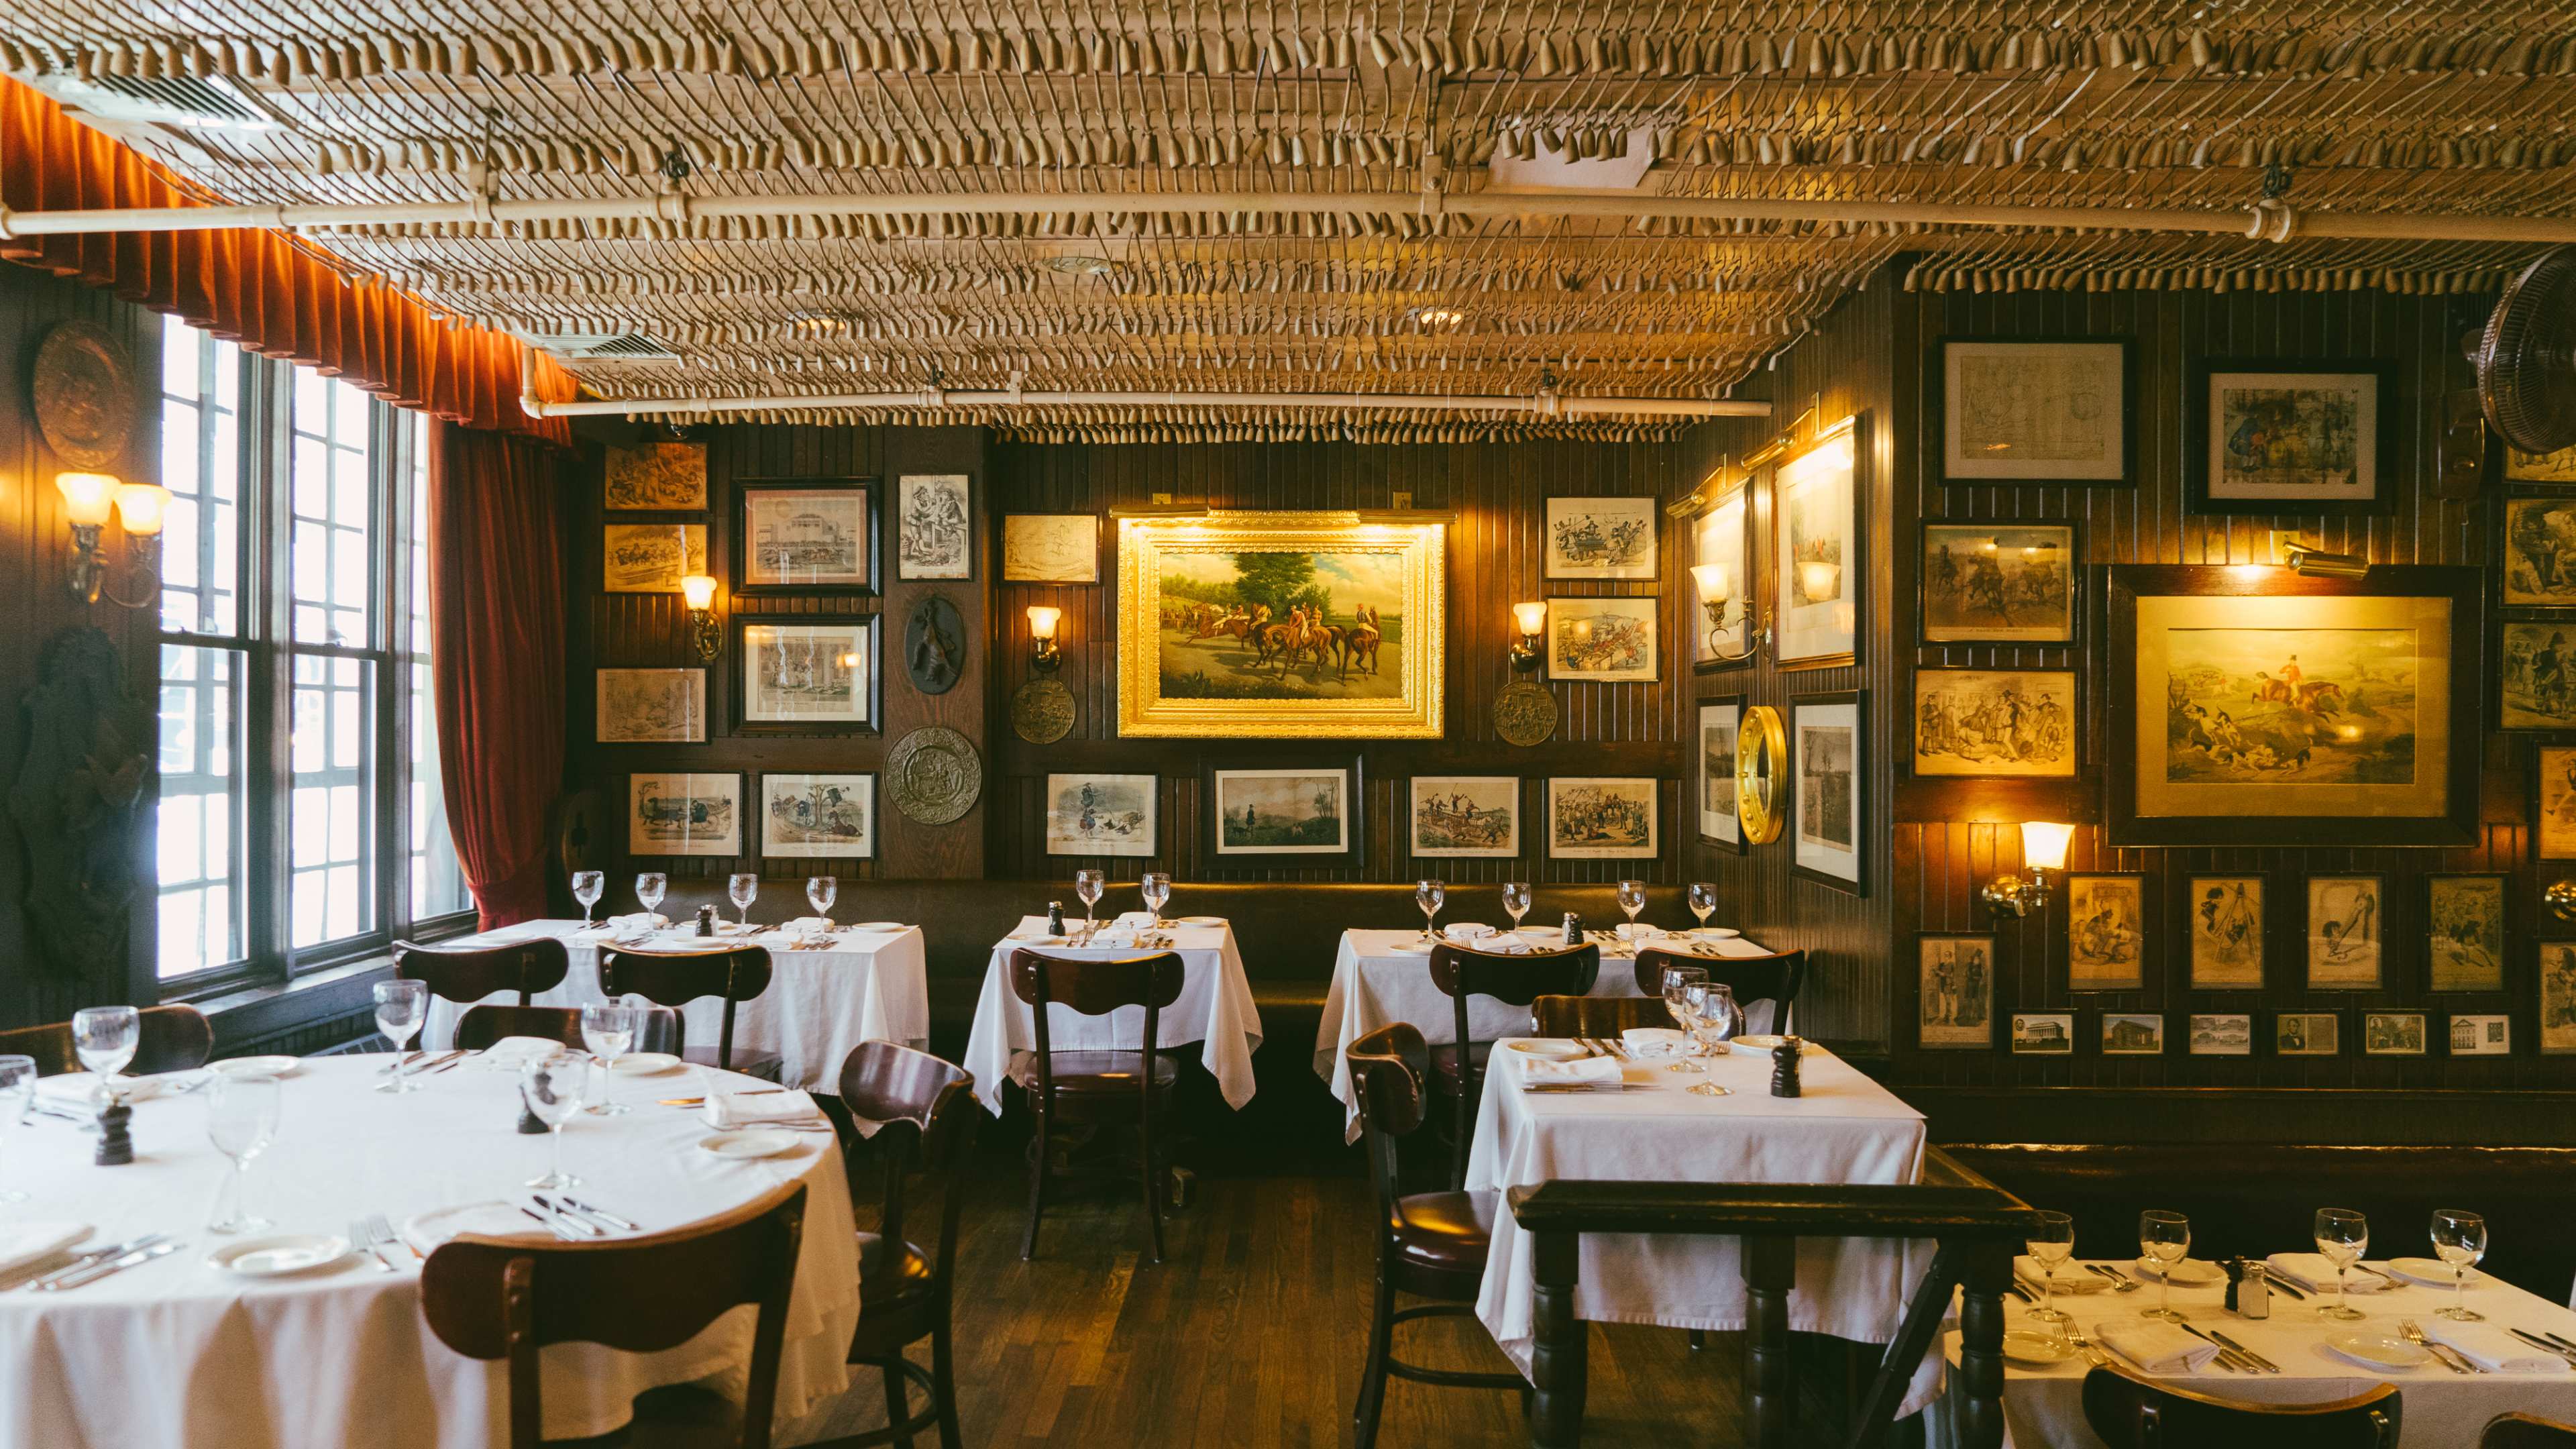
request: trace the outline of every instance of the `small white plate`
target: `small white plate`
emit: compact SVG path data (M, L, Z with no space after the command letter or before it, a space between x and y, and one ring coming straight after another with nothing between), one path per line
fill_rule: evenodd
M280 1078L296 1073L301 1059L290 1055L260 1055L219 1060L208 1064L209 1070L232 1080L259 1080Z
M348 1239L334 1235L310 1234L282 1234L250 1238L226 1244L207 1255L208 1265L246 1278L272 1278L308 1272L340 1262L351 1252Z
M2169 1271L2151 1259L2142 1256L2131 1266L2137 1274L2152 1281L2167 1280L2181 1287L2224 1283L2225 1271L2211 1261L2186 1258L2173 1265Z
M1396 943L1390 949L1394 954L1407 955L1427 955L1431 947L1417 939Z
M616 1075L638 1077L658 1075L668 1072L682 1065L682 1059L672 1054L657 1052L639 1052L620 1056L612 1070Z
M903 923L891 921L875 921L861 923L845 928L852 931L899 933L910 928Z
M2011 1330L2002 1336L2002 1349L2007 1359L2017 1363L2039 1366L2053 1365L2071 1358L2075 1351L2062 1337L2028 1330Z
M2435 1259L2409 1257L2389 1260L2387 1266L2396 1276L2420 1285L2448 1289L2455 1285L2452 1266ZM2488 1280L2485 1275L2473 1267L2466 1271L2463 1280L2467 1286L2481 1286Z
M1695 929L1694 934L1707 939L1719 940L1738 939L1742 933L1735 928L1715 927L1701 927Z
M737 1159L767 1158L785 1152L798 1144L797 1134L777 1130L759 1129L712 1134L700 1140L698 1146L716 1156Z
M2327 1340L2326 1346L2338 1355L2363 1366L2380 1369L2403 1369L2421 1366L2433 1357L2425 1348L2393 1336L2364 1332L2354 1332L2335 1336Z
M1579 1043L1563 1039L1528 1039L1511 1041L1507 1045L1511 1049L1541 1060L1560 1061L1581 1059L1590 1053Z
M1228 924L1227 918L1216 916L1194 915L1176 918L1177 924L1207 928L1222 928Z
M1733 1045L1752 1051L1767 1052L1774 1049L1788 1038L1780 1035L1763 1033L1741 1035L1733 1039ZM1811 1054L1820 1049L1814 1041L1801 1041L1801 1055Z

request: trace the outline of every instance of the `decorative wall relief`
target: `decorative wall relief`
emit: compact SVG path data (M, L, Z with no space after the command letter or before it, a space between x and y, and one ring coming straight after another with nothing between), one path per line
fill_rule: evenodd
M885 765L886 787L896 806L906 817L922 825L936 826L954 823L972 811L980 795L982 770L981 757L971 741L959 732L941 725L916 729L895 744Z
M104 470L124 453L132 429L137 405L133 360L122 343L104 328L84 320L69 320L54 326L39 345L30 376L31 408L47 444L65 462L79 469Z
M22 704L28 743L8 804L26 847L29 878L25 902L42 969L57 979L74 980L117 969L124 954L133 904L141 888L135 858L145 790L152 773L153 717L125 691L120 658L106 633L83 625L51 638L39 658L38 682Z
M927 695L938 695L950 690L961 676L967 656L967 639L963 618L947 598L931 594L915 607L904 634L905 666L914 688Z

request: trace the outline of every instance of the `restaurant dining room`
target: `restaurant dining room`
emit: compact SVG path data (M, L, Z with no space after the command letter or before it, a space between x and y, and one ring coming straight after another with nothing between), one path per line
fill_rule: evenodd
M2576 8L2557 0L1333 0L549 5L541 0L11 0L0 34L0 1449L1751 1446L1761 1449L2576 1449Z

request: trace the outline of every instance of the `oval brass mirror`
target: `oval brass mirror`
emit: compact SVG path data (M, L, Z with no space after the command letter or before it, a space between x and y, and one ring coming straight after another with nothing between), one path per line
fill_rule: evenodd
M1736 784L1738 814L1743 836L1749 844L1766 844L1778 838L1785 825L1785 809L1781 789L1787 766L1785 731L1780 713L1771 706L1755 706L1746 710L1740 726Z

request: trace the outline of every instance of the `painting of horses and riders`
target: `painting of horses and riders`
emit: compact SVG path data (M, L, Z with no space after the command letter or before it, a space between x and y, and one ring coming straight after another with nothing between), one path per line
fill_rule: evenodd
M2259 784L2273 782L2403 785L2417 779L2417 637L2409 629L2208 629L2175 630L2168 637L2166 781L2173 784Z
M1167 555L1161 577L1159 618L1167 635L1161 653L1161 688L1166 699L1361 699L1397 697L1401 680L1384 666L1387 649L1403 638L1403 583L1400 560L1380 553L1243 552L1219 555Z
M2074 639L2072 567L2074 529L2068 524L2016 525L1926 523L1923 533L1921 628L1925 643L1963 642L2068 643Z

